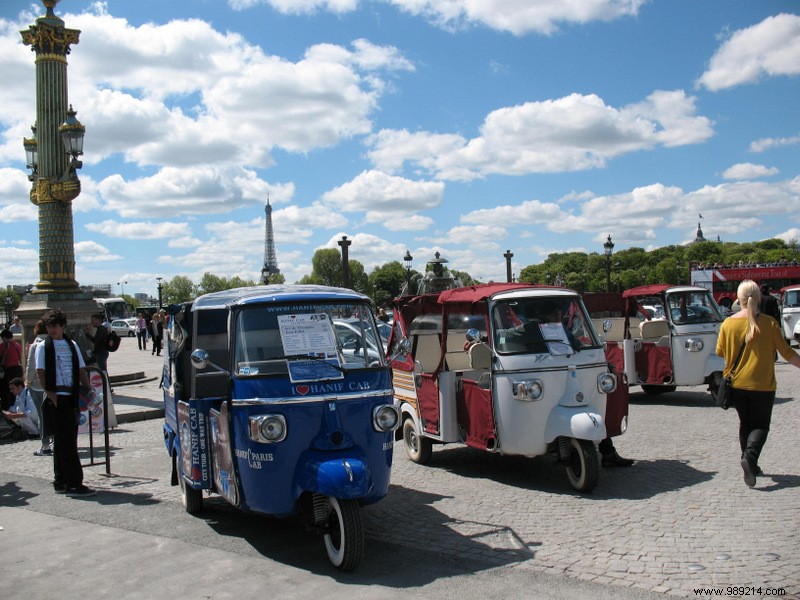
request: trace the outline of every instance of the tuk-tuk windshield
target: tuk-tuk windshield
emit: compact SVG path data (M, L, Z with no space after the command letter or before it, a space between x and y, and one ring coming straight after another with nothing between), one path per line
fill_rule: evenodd
M287 375L287 360L324 360L344 369L365 368L375 366L384 366L385 362L371 307L364 303L333 303L247 305L237 312L235 319L235 367L237 375L248 376L271 374Z
M492 325L495 350L501 354L528 353L549 353L555 355L565 355L572 354L583 349L601 347L579 297L550 297L517 298L499 301L494 305L492 313Z
M710 292L688 291L690 292L679 292L667 294L667 304L668 312L673 323L677 325L700 323L715 323L722 322L724 318Z

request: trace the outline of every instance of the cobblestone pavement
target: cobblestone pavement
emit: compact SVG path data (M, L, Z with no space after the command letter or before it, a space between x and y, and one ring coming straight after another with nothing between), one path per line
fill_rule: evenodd
M400 443L396 444L391 492L383 501L363 509L369 543L397 543L408 550L425 549L455 559L473 559L488 568L499 567L527 570L692 598L698 588L726 590L729 586L750 586L785 590L782 598L800 598L800 464L797 460L800 424L800 371L780 360L777 367L779 385L771 433L760 462L766 474L752 490L743 483L739 459L736 413L715 408L701 388L681 388L677 393L656 397L633 393L629 431L615 441L619 452L638 461L631 469L602 469L600 482L592 494L580 495L571 488L562 469L547 458L525 459L479 452L460 446L435 447L432 461L424 467L410 462ZM161 420L122 423L111 435L111 479L103 476L106 466L86 467L86 483L97 488L140 494L165 502L180 502L178 489L169 485L169 462L161 440ZM50 480L52 461L32 456L36 441L0 444L0 483L20 475ZM134 398L134 404L158 406L157 384L117 392Z

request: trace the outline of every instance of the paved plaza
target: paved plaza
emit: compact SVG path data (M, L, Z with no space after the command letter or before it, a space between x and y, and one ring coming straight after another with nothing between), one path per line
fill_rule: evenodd
M484 453L460 446L435 447L432 461L424 467L411 462L397 442L390 494L382 501L363 510L368 535L365 559L358 571L370 571L370 553L391 544L408 559L418 552L432 553L447 562L469 564L471 569L527 571L676 596L695 597L699 588L725 590L735 585L786 591L781 597L800 598L800 463L797 450L800 440L800 372L781 360L777 367L779 386L770 436L760 463L766 473L752 490L743 483L739 459L736 413L715 408L703 390L683 388L672 394L651 398L633 388L629 431L615 441L619 452L638 461L631 469L602 469L600 483L590 495L574 492L563 471L548 458L525 459ZM114 401L120 424L110 435L112 477L104 477L106 466L86 467L87 484L98 489L100 503L105 494L128 495L130 504L180 504L179 490L169 484L170 464L162 443L158 383L154 380L115 387ZM0 486L7 490L0 498L4 504L9 485L26 497L50 494L51 460L34 457L35 440L0 444ZM136 349L136 340L127 340L109 361L111 375L138 371L156 377L162 359ZM73 506L67 499L47 506L32 499L21 504L25 510L62 515ZM125 527L148 533L146 518ZM211 510L222 510L222 501L209 502Z

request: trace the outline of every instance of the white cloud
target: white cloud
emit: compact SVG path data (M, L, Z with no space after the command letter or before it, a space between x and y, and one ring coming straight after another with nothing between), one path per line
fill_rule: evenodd
M262 4L270 5L276 10L283 13L294 14L311 13L321 9L326 9L335 13L340 13L349 12L356 9L358 5L358 0L228 0L228 4L234 9L241 10Z
M0 263L2 266L2 274L4 282L11 282L38 281L38 247L34 248L24 248L8 246L0 243Z
M111 253L107 247L92 241L76 242L74 246L77 260L90 263L94 262L113 261L122 259L122 256Z
M722 176L725 179L741 180L761 178L777 174L779 169L751 163L741 163L732 166L725 170Z
M749 150L754 153L760 153L773 148L786 146L800 144L800 136L795 136L791 137L771 138L764 138L754 141L750 145Z
M481 128L481 136L469 140L454 134L410 133L406 131L383 130L367 140L370 149L369 156L377 168L391 172L399 170L405 161L415 163L438 178L450 180L468 180L492 174L519 175L580 170L603 167L609 159L632 152L645 150L661 145L669 147L699 143L708 139L713 133L710 119L696 115L695 99L680 91L656 91L642 102L617 109L607 105L598 96L575 94L554 100L527 103L495 110L487 116Z
M390 175L381 171L373 170L363 172L352 180L324 194L322 201L344 212L365 212L368 223L391 223L407 217L412 218L416 212L436 207L443 201L444 183L440 182L415 181L401 177ZM431 220L419 217L404 225L400 225L399 229L410 229L412 224L417 227L429 224Z
M468 0L387 0L392 4L412 14L425 16L435 23L448 29L456 29L469 25L477 24L518 35L523 35L531 32L550 34L556 31L560 23L586 23L594 21L610 21L621 17L636 15L639 8L646 0L486 0L482 1Z
M708 69L697 81L697 86L704 86L713 92L739 85L757 82L762 76L790 76L800 74L800 15L780 14L766 18L760 23L748 28L737 31L720 47L711 59Z
M188 236L191 232L188 223L179 223L160 221L155 222L151 221L133 222L126 223L109 220L98 223L90 223L85 226L87 230L99 233L105 237L139 240L168 239L175 237L182 238Z
M772 184L761 182L737 182L705 187L688 192L676 187L657 184L636 188L629 192L586 199L558 204L529 200L516 205L506 205L470 212L461 217L461 222L479 225L505 227L513 234L514 228L534 225L560 234L582 234L594 239L599 248L608 233L616 240L624 239L628 245L639 245L655 240L659 231L669 228L694 232L698 213L704 216L703 228L707 235L734 235L750 229L756 231L768 216L785 213L787 206L798 206L800 202L800 177L792 180Z

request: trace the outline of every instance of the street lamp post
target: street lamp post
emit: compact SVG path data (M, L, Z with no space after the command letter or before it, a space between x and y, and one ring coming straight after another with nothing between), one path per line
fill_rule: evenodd
M506 261L506 268L507 282L510 283L513 281L511 259L514 255L509 249L503 255Z
M6 317L6 327L10 326L12 320L13 306L13 299L10 295L6 295L4 300Z
M27 29L21 32L23 44L29 46L36 55L36 125L32 128L34 137L23 140L28 168L32 169L30 201L39 208L39 268L40 280L32 294L68 293L80 295L80 289L75 277L75 265L72 202L80 193L81 187L76 172L83 164L77 159L83 152L84 126L76 119L76 113L68 103L67 76L67 56L70 52L70 45L78 43L80 31L66 28L63 20L52 12L59 0L42 0L48 12Z
M346 235L336 243L341 247L342 261L342 279L344 288L351 288L349 265L348 249L352 242L351 240L348 240Z
M80 30L66 28L63 20L54 14L54 9L60 0L41 0L47 14L36 19L35 23L20 32L22 45L30 47L35 56L35 120L30 138L22 138L31 186L29 197L38 212L38 250L39 282L25 295L16 312L29 332L45 311L57 307L68 315L67 333L84 351L92 345L85 337L84 327L99 307L91 293L82 292L75 276L76 271L72 203L81 193L81 183L76 172L81 169L85 128L77 118L68 97L67 59L72 47L79 43Z
M611 291L611 258L613 253L614 245L612 241L611 235L609 234L606 242L603 244L606 262L605 264L606 268L606 291L609 292Z
M162 277L157 277L156 280L157 280L158 298L158 302L159 310L163 309L163 288Z
M128 283L127 281L120 281L122 282L117 282L117 285L120 286L120 296L124 301L124 285Z
M411 288L410 290L411 282L411 273L413 257L407 249L404 259L404 265L406 269L406 295L411 295Z

